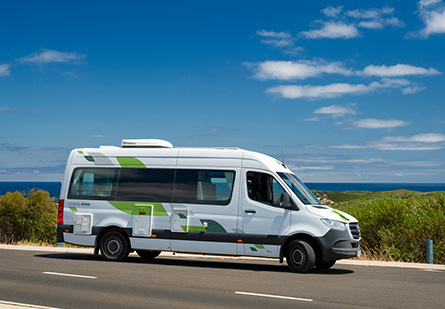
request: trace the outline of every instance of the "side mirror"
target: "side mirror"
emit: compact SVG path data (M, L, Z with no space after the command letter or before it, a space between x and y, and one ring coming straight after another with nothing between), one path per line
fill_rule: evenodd
M291 209L292 205L292 203L289 194L287 192L283 192L281 195L281 199L280 206L281 207L285 209Z

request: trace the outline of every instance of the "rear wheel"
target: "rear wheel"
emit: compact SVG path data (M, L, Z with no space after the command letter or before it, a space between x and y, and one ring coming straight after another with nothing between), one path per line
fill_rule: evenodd
M314 250L310 244L305 241L301 240L294 240L289 243L287 249L286 256L286 260L289 268L294 272L302 273L306 273L312 271L314 267L315 263L316 256Z
M334 261L317 261L315 265L316 268L321 269L328 269L332 267L336 262L336 260L332 260Z
M105 260L112 261L119 261L123 260L128 256L130 249L127 239L124 235L116 231L112 231L105 234L101 240L100 245L101 253Z
M142 250L136 250L136 253L143 259L150 260L156 258L162 252L160 251Z

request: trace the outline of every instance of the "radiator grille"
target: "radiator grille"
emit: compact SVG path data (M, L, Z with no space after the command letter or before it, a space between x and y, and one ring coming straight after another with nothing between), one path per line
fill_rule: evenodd
M358 223L350 223L349 225L350 231L354 239L360 239L360 229Z

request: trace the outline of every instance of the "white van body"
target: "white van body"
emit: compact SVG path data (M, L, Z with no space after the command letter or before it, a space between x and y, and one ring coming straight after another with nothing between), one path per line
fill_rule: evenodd
M95 247L108 260L122 260L134 249L143 258L153 258L163 251L279 258L281 262L285 256L291 270L298 272L311 271L314 267L323 268L331 267L336 260L360 255L360 232L357 220L348 214L321 204L316 198L283 163L266 155L237 148L174 148L169 142L158 140L124 140L121 147L82 148L72 150L67 162L60 196L57 233L59 242Z

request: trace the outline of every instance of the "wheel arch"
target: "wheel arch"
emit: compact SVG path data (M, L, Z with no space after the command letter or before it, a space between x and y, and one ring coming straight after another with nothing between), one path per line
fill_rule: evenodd
M121 233L126 239L127 242L130 248L130 250L132 250L131 246L131 242L129 236L131 235L131 231L127 231L129 230L121 227L112 225L114 226L109 226L101 228L97 234L95 241L95 244L94 255L98 255L99 254L101 239L102 241L103 236L109 232L114 231Z
M316 260L323 260L323 253L322 246L319 240L315 237L308 234L302 233L298 233L290 236L286 238L280 249L280 263L283 263L283 260L286 254L289 243L294 240L303 240L310 244L312 247L314 251L316 256Z

